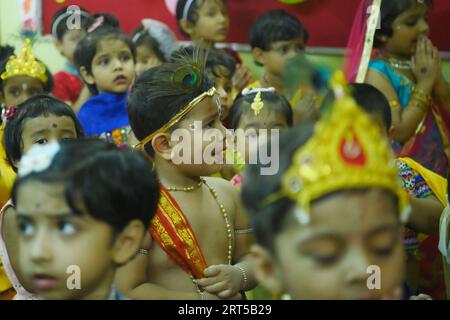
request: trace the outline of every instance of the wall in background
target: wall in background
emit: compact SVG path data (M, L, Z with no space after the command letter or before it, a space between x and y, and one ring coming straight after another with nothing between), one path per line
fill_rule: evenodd
M16 49L16 53L23 46L23 42L19 39L19 28L20 22L18 5L16 0L0 0L0 43L13 45ZM64 59L56 49L53 44L53 40L49 37L43 37L35 44L34 49L35 55L47 65L52 73L62 69L64 65Z

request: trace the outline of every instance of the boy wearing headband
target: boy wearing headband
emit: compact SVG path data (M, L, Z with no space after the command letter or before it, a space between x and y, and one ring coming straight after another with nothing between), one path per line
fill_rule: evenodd
M137 80L129 97L128 108L130 123L133 131L140 142L136 147L153 159L160 179L161 197L157 212L138 256L119 271L116 281L118 288L131 298L142 299L238 299L242 297L241 292L250 289L255 285L247 257L250 234L245 214L241 211L238 194L226 180L211 178L203 178L220 170L222 165L215 162L209 165L204 156L201 162L195 161L199 153L206 154L208 145L203 141L193 148L182 150L191 154L187 162L180 163L180 154L176 150L178 145L172 139L176 131L186 133L182 138L190 139L208 129L214 129L222 134L213 140L214 149L209 155L222 160L225 146L225 130L220 121L220 99L205 72L206 51L199 49L189 55L180 53L171 63L167 63L144 72Z

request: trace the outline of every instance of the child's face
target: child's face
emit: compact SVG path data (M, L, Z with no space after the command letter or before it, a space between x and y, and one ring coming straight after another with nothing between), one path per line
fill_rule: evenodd
M20 273L25 288L47 299L82 299L105 298L111 289L114 273L113 249L114 239L112 227L106 223L93 218L84 211L82 215L78 216L72 212L65 200L63 185L58 183L49 184L36 181L27 181L19 188L17 196L17 224L19 233L20 261ZM80 272L79 289L69 289L67 285L77 283L74 277L78 274L69 268L77 268Z
M215 85L214 85L218 92L221 101L222 111L222 119L225 119L228 115L230 111L232 104L232 91L233 89L232 76L228 70L224 66L220 66L216 68L215 72L211 74L215 81Z
M259 49L256 49L255 57L257 61L263 65L267 73L278 76L282 76L286 65L289 60L299 53L303 52L305 50L305 46L304 35L288 41L279 41L272 43L271 49L268 51L263 51Z
M74 122L69 116L57 116L53 114L46 116L42 116L25 120L22 127L22 154L26 154L32 146L36 144L46 144L53 141L72 140L77 138L77 134Z
M92 76L82 71L83 76L89 84L95 84L100 93L124 93L128 90L134 79L135 75L135 64L131 50L127 44L120 40L112 39L108 40L103 40L98 44L97 51L92 62Z
M136 76L140 76L143 72L160 65L163 63L152 50L145 45L141 45L137 47L136 71Z
M189 27L188 33L193 41L203 41L213 43L222 42L226 39L229 29L229 19L226 6L223 0L204 0L199 2L198 17L197 23L193 26Z
M38 79L27 76L16 76L4 81L2 94L3 100L6 106L16 106L21 103L30 98L37 95L44 94L45 92L43 83Z
M266 129L268 137L270 137L273 129L283 130L289 128L286 117L285 115L279 112L273 112L264 109L257 115L252 112L244 112L241 117L239 122L238 129L243 129L245 133L245 144L237 144L238 150L244 158L246 163L249 163L252 154L258 153L258 134L260 129ZM266 109L270 107L266 105Z
M393 33L392 37L388 38L385 47L387 52L400 58L409 58L415 54L417 43L421 36L428 36L429 32L428 17L428 8L426 4L415 3L415 5L398 16L394 21L392 27Z
M68 61L72 65L74 65L74 53L77 45L84 37L86 35L86 31L82 29L76 29L72 30L69 30L65 32L61 41L56 41L56 47L60 52Z
M374 189L364 193L344 193L332 195L312 205L309 225L302 226L292 217L284 223L284 228L275 239L274 245L276 253L269 263L273 269L267 268L263 273L258 266L260 281L271 289L275 288L289 294L296 300L312 299L316 300L325 299L347 300L360 299L381 299L385 297L400 297L398 292L401 287L404 273L404 255L402 239L402 229L399 223L398 210L389 194L381 190ZM379 275L379 289L370 290L367 286L376 283L372 275ZM369 270L369 265L379 269L379 274Z
M218 96L214 97L207 97L200 102L179 124L177 128L189 135L191 144L187 143L183 143L183 147L190 149L191 156L190 159L190 164L177 165L181 172L190 177L207 176L220 171L224 157L224 151L226 147L226 130L221 123L218 104ZM210 139L205 135L213 131L210 129L214 129L216 133L220 133L221 137L217 137L212 135ZM211 162L215 160L216 164L207 164L208 159L206 157L210 158ZM203 159L203 163L197 164L196 159ZM171 159L173 162L178 155L171 155ZM179 142L172 142L171 146L172 148ZM185 154L181 152L176 152L176 154Z

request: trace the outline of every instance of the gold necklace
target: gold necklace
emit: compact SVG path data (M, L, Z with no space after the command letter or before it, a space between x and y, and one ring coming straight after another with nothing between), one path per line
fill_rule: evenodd
M170 192L188 192L193 191L201 186L204 182L203 180L200 180L196 185L188 187L181 188L171 187L167 187L166 189Z
M412 68L412 62L407 60L400 60L393 58L388 58L389 64L393 67L397 69L407 70L411 70Z
M202 178L201 179L201 180L207 187L218 205L221 212L224 218L225 223L226 227L228 242L228 250L227 255L228 265L231 265L232 261L232 253L233 249L232 244L233 239L232 238L232 234L231 225L230 225L227 212L224 206L219 202L217 191L212 187Z

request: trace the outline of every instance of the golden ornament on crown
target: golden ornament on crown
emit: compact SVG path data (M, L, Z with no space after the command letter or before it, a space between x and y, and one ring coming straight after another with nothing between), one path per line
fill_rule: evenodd
M36 59L31 49L31 39L26 39L25 44L18 56L13 55L9 59L6 65L5 70L0 76L2 80L6 80L16 76L27 76L38 79L44 83L48 82L48 78L46 74L46 69L45 65Z

